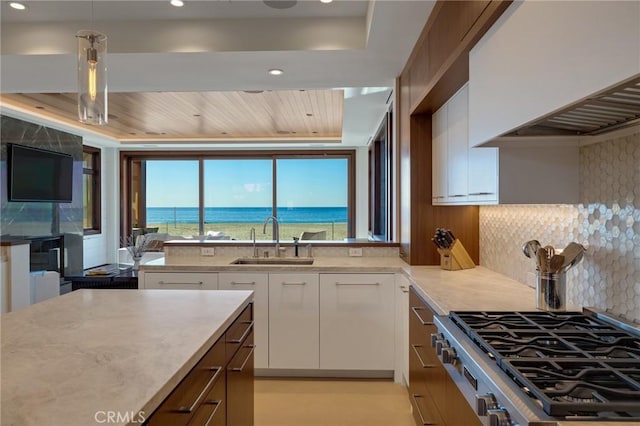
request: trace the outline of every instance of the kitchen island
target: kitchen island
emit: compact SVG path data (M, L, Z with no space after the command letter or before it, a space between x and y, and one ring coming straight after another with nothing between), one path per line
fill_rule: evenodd
M146 420L207 352L252 301L252 291L145 291L80 290L2 316L2 425L39 425L138 424Z

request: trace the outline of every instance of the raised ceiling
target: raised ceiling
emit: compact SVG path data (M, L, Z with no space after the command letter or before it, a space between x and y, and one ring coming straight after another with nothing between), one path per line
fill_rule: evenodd
M380 0L376 1L336 0L330 4L323 4L318 0L299 0L294 7L282 10L268 7L261 1L186 1L183 8L173 8L168 1L55 1L27 2L27 13L18 13L2 2L0 84L3 110L46 116L59 106L57 121L131 145L144 140L179 144L262 140L265 146L301 140L338 142L343 146L364 146L375 132L384 112L395 77L399 75L433 7L433 1ZM90 27L109 36L109 70L110 114L114 116L107 127L82 126L75 122L74 106L75 80L75 32ZM260 120L249 121L255 130L246 129L247 117L259 117L266 102L271 111ZM301 116L305 102L327 107ZM282 68L286 73L274 78L265 72L271 68ZM45 109L34 109L38 102L46 102ZM338 93L344 94L342 102L334 102ZM259 97L244 91L264 91ZM252 101L243 101L246 95L253 95Z

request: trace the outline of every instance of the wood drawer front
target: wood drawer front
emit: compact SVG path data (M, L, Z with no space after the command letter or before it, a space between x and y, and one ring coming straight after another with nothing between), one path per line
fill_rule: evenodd
M219 382L225 382L225 367L226 363L224 342L220 339L204 356L165 400L150 419L149 425L159 425L176 426L189 424L194 414Z
M227 363L243 344L253 329L253 305L251 302L228 329L225 334L226 356Z
M226 426L226 407L225 403L226 389L226 380L218 380L194 414L188 426Z
M218 277L217 273L202 273L180 272L149 272L145 273L144 284L144 289L184 289L207 290L218 290Z
M227 409L227 424L231 426L249 426L254 425L254 333L251 331L227 366L227 393L226 397Z
M413 409L413 413L416 424L420 426L427 425L445 426L445 423L442 419L431 397L425 394L411 394L411 402Z

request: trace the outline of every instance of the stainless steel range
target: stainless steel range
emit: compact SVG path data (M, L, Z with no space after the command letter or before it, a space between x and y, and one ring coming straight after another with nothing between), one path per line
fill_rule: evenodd
M599 312L585 310L584 312L453 312L447 317L435 317L434 321L439 333L432 336L432 343L445 367L484 425L497 426L526 426L553 425L560 421L596 421L640 422L640 333L637 328Z

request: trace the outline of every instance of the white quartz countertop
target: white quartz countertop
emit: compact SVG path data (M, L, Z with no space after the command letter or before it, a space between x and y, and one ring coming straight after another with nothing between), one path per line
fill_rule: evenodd
M141 290L137 291L79 290L2 316L1 366L2 370L1 419L3 426L53 425L82 426L106 422L108 413L119 413L121 421L108 422L114 424L140 423L143 418L147 418L220 336L253 297L250 291Z
M169 272L173 271L196 272L217 271L252 272L313 271L327 273L363 273L367 272L388 273L402 272L409 277L413 285L436 312L444 316L454 310L536 310L535 290L524 284L480 266L471 269L455 271L444 270L437 266L411 266L397 257L315 257L313 265L230 265L237 257L215 257L210 258L202 257L194 259L184 259L189 264L175 264L165 265L163 260L154 261L141 266L141 270L148 272ZM568 307L578 309L580 307Z

